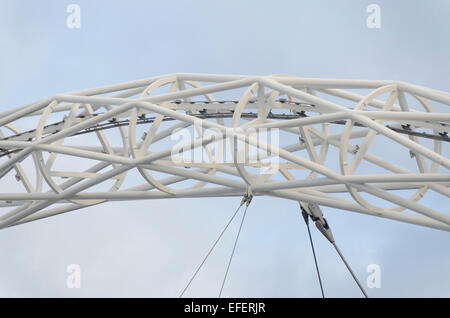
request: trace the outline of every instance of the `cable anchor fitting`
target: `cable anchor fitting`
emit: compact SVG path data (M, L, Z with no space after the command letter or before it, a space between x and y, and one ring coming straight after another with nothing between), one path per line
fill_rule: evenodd
M242 206L245 202L247 207L248 207L251 202L253 198L253 193L250 187L249 187L246 194L244 196L241 201L240 206Z
M332 243L334 243L335 242L334 237L329 226L327 221L326 220L323 216L323 214L320 208L317 204L311 203L309 203L306 208L306 210L302 205L301 210L302 208L302 214L306 222L308 223L308 216L314 221L316 226L321 233Z

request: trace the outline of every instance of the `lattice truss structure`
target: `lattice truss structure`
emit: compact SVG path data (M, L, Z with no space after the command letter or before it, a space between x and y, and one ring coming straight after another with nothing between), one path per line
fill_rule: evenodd
M114 200L126 200L201 197L241 196L246 193L277 197L297 201L304 205L309 203L391 219L446 231L450 230L449 198L450 174L448 126L450 122L450 93L397 81L326 79L301 78L288 75L256 76L192 74L173 74L58 95L0 114L0 229ZM174 160L173 147L181 144L173 132L190 131L193 140L185 142L177 158L200 150L203 160ZM267 134L267 141L260 137L261 131L277 131L278 135ZM262 170L274 159L278 160L277 168ZM222 150L231 154L231 158L218 158ZM425 203L428 193L434 203L432 208ZM241 154L245 160L236 160ZM240 142L247 146L237 147Z

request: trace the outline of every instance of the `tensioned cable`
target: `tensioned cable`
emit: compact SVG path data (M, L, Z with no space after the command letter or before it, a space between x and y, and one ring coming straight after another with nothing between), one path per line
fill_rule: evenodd
M182 297L198 273L206 261L225 232L239 211L242 206L245 202L246 201L242 200L241 203L232 216L218 237L206 255L201 263L198 267L186 286L185 287L179 297L180 298Z
M226 271L221 287L219 294L219 298L221 297L222 293L228 274L229 270L235 251L237 244L241 231L245 218L249 204L251 202L247 202L247 203L241 222L235 241L233 248L228 264Z
M308 226L307 218L309 215L315 223L318 229L327 239L334 247L350 273L365 297L368 298L368 296L361 284L352 270L350 266L345 259L343 255L337 246L334 238L328 223L324 217L322 212L319 206L315 204L309 203L308 206L308 214L302 206L301 207L303 216ZM311 239L311 234L309 234L309 235ZM312 245L312 238L311 243Z
M358 279L353 272L351 268L345 259L341 252L337 246L335 242L332 242L333 245L344 263L352 276L360 289L366 298L368 298L368 296Z
M322 297L325 298L322 282L318 265L318 262L316 257L315 250L313 242L309 224L309 217L307 213L303 211L302 210L302 214L306 224L309 236L310 242L315 263L316 270L320 286Z

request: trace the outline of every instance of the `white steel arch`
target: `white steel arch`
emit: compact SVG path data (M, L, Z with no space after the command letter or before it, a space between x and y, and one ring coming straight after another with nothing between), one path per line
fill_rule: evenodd
M178 73L58 95L0 114L0 181L4 189L14 182L13 191L0 191L0 229L114 200L125 200L196 197L241 196L250 190L253 195L266 195L297 201L303 204L311 203L395 220L442 230L450 231L450 214L448 208L450 192L450 161L448 157L450 113L450 93L397 81L300 78L288 75L257 76L196 74ZM421 203L423 197L434 191L444 202L440 211ZM173 137L184 135L194 136L190 141L181 143ZM276 138L261 138L261 132L277 131ZM201 153L201 160L192 160L187 154ZM222 160L222 152L231 153L230 160ZM276 169L266 170L267 166L276 161ZM174 146L181 150L174 156ZM181 157L189 160L174 160Z

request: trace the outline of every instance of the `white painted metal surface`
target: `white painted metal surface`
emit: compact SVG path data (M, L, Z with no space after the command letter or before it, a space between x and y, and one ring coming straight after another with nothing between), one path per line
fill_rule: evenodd
M444 152L450 141L447 135L450 119L450 93L396 81L323 79L301 78L285 75L259 76L192 74L173 74L59 95L0 114L0 181L6 184L19 182L22 191L0 193L0 229L114 200L127 200L196 197L241 196L249 190L255 195L273 196L306 203L310 202L322 205L449 231L450 160ZM184 145L201 151L207 160L176 162L173 157L173 132L175 128L195 132L198 138ZM219 161L216 145L225 133L248 144L248 160L237 162L239 149L231 148L233 161ZM265 148L277 154L278 168L270 173L258 174L257 169L267 164L270 155L255 156L250 149ZM280 138L276 143L255 138L254 129L278 129ZM441 212L420 202L430 192L436 192L443 201ZM208 135L206 131L214 131L215 136Z

